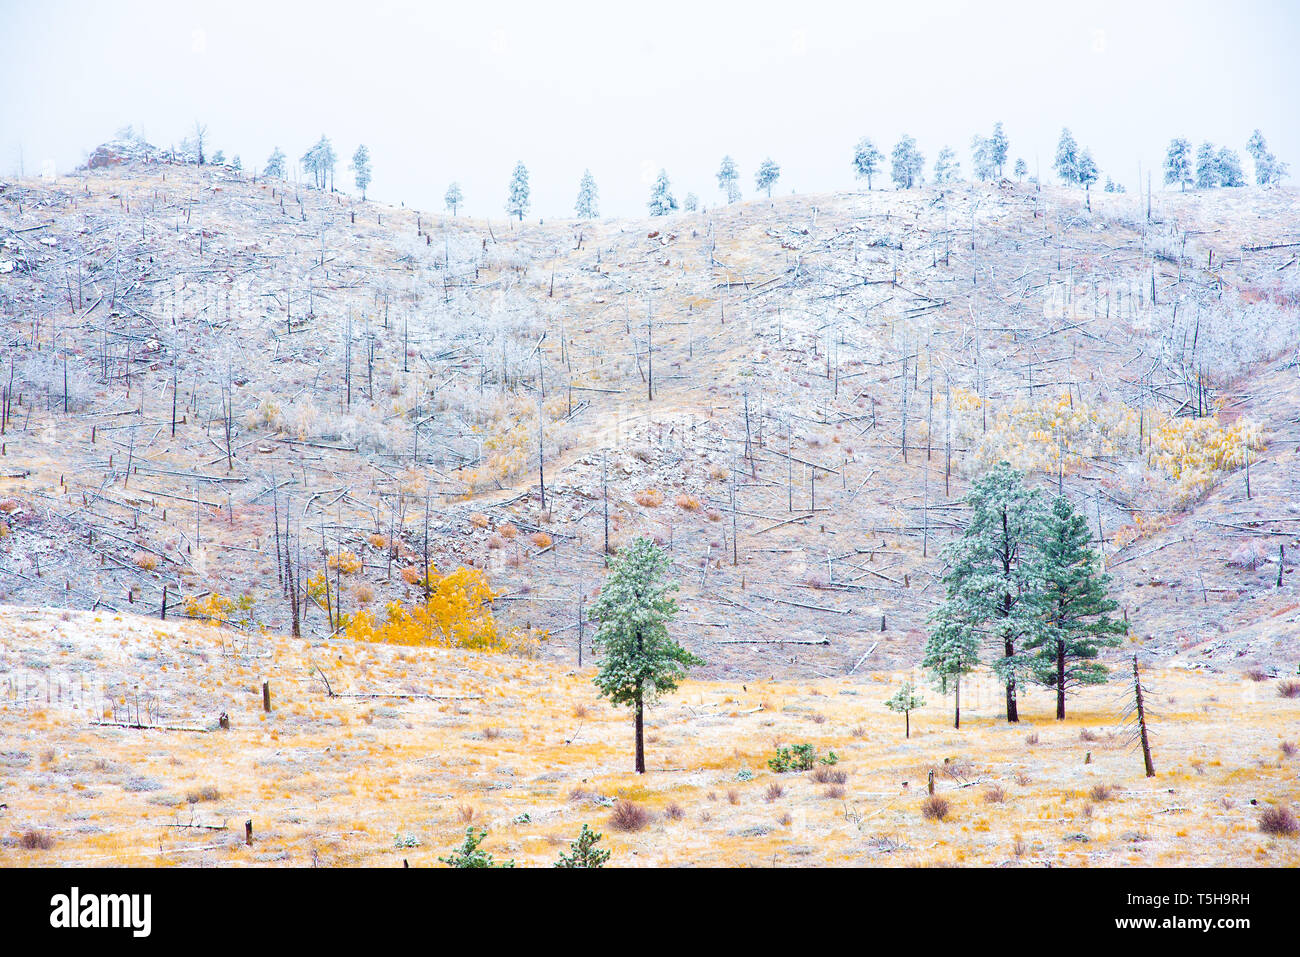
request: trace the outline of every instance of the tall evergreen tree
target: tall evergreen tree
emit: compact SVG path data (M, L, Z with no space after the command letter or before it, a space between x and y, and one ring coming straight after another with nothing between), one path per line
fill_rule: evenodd
M933 166L934 179L935 183L941 185L951 183L960 178L960 163L956 158L955 151L945 145L938 153Z
M263 173L264 177L279 178L284 178L285 174L285 168L286 156L277 145L268 159L264 167Z
M1023 180L1028 174L1028 168L1024 158L1018 158L1015 163L1014 168L1014 174L1017 178L1017 180Z
M968 645L973 641L986 640L1002 653L992 660L992 667L1005 684L1007 721L1018 722L1017 690L1031 665L1022 644L1041 631L1037 582L1039 573L1034 544L1042 533L1045 515L1041 492L1024 487L1021 473L1003 461L974 483L964 500L971 509L971 518L961 537L944 549L946 600L936 614L935 657L942 662L944 651L961 666L969 659Z
M995 166L992 156L992 145L990 140L980 135L976 135L972 139L971 145L973 174L978 181L983 182L993 178L995 171Z
M924 158L917 147L915 139L909 135L904 134L894 148L891 155L891 177L899 189L909 189L921 183Z
M1090 212L1090 187L1099 177L1099 170L1089 150L1085 148L1079 151L1076 172L1079 184L1085 188L1087 208Z
M1078 175L1079 149L1078 145L1068 128L1063 128L1056 152L1054 166L1060 179L1068 185L1077 185L1079 181Z
M1002 179L1009 148L1009 141L1003 129L1003 125L1000 121L995 123L992 136L990 140L990 159L996 168L997 178Z
M727 154L722 161L717 176L719 187L726 195L728 203L736 202L742 197L738 183L739 174L736 162Z
M687 211L696 211L699 205L698 197L692 192L687 192L683 202L683 209Z
M1127 629L1124 623L1108 617L1119 605L1106 594L1109 577L1100 570L1098 554L1092 549L1087 517L1077 512L1067 498L1059 495L1053 502L1041 537L1037 541L1042 579L1042 610L1047 627L1032 635L1024 644L1025 651L1033 653L1033 675L1038 682L1056 689L1057 698L1056 719L1066 718L1066 695L1075 685L1105 683L1108 669L1095 661L1102 647L1117 647Z
M1247 185L1239 154L1234 150L1224 146L1217 152L1216 161L1220 185L1224 187L1241 187Z
M584 173L580 181L579 189L575 207L576 216L581 219L590 219L598 217L598 191L594 178L588 168Z
M1206 141L1198 148L1196 166L1196 180L1195 185L1197 189L1208 189L1217 187L1220 183L1219 174L1218 156L1212 143Z
M361 193L364 202L366 196L366 191L372 179L372 172L370 155L367 147L362 144L357 147L349 167L354 172L354 181L357 188Z
M1261 131L1256 129L1252 134L1247 144L1247 152L1251 155L1255 169L1256 183L1261 186L1279 182L1287 174L1288 164L1278 161L1275 155L1268 151L1266 142Z
M879 171L883 156L869 138L864 137L856 145L853 158L853 164L857 178L865 178L868 183L868 190L872 190L872 177Z
M458 182L452 182L447 189L444 199L446 208L452 211L454 216L456 216L459 205L463 203L463 192Z
M652 188L651 195L648 205L651 216L665 216L678 208L676 200L670 190L670 183L666 170L661 169Z
M770 199L773 186L780 175L780 166L769 157L760 164L755 176L756 186L759 190L765 190Z
M961 679L978 666L982 639L981 632L972 626L957 600L945 603L930 616L932 627L925 646L922 667L927 669L933 682L943 694L954 692L954 728L960 729Z
M508 198L505 208L508 215L517 216L521 222L530 205L529 174L523 162L519 161L514 169L508 189Z
M1166 185L1179 185L1183 192L1189 184L1194 183L1192 166L1191 145L1189 140L1179 137L1171 140L1167 152L1164 165L1164 181Z
M638 537L620 553L590 610L590 617L600 622L592 645L603 656L594 684L614 704L632 707L635 721L635 772L645 773L643 719L645 706L654 704L662 694L674 691L690 667L704 662L670 639L667 625L679 611L672 594L679 584L665 580L669 564L666 554L647 538Z

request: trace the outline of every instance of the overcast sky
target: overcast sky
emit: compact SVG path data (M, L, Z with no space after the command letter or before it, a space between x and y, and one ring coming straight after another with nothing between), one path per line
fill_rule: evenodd
M783 167L777 193L825 191L852 187L851 148L866 134L886 153L902 132L915 136L929 166L941 146L952 145L969 173L971 136L1003 120L1015 156L1047 175L1062 125L1091 150L1103 173L1136 189L1139 168L1157 167L1172 135L1227 144L1241 151L1256 126L1299 181L1300 3L1272 0L1249 2L1095 2L1064 4L971 2L684 3L462 2L126 2L0 0L0 172L68 170L128 122L159 146L179 142L197 118L208 126L211 147L259 168L277 144L295 161L324 132L341 158L336 182L352 188L344 166L358 143L368 144L375 168L370 197L438 211L449 181L461 182L470 214L501 217L511 170L522 159L531 171L534 216L571 217L579 179L588 166L598 182L603 216L644 216L650 181L665 167L679 199L692 190L709 206L722 200L714 174L727 152L738 161L746 196L754 195L754 168L769 155Z

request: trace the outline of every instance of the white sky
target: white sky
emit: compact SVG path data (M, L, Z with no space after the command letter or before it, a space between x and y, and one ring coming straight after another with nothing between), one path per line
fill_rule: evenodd
M1251 175L1244 142L1257 126L1300 182L1300 134L1297 111L1300 4L1279 0L1246 2L910 3L569 2L244 2L96 2L0 0L0 172L69 170L119 127L131 122L158 146L178 142L198 118L208 125L211 146L259 167L277 144L295 161L324 131L340 156L337 185L353 186L344 166L359 141L369 145L375 167L370 197L436 211L450 180L462 183L468 213L501 218L510 171L520 158L531 170L534 217L571 217L579 177L590 166L600 189L602 215L643 216L651 179L664 166L679 200L691 189L709 206L722 200L714 175L725 152L737 159L746 196L754 196L753 170L768 154L783 166L777 193L827 191L855 185L849 159L856 140L868 134L885 153L904 131L916 137L929 165L943 144L954 146L968 174L970 138L1003 120L1015 156L1048 176L1059 128L1067 124L1106 174L1136 189L1139 163L1157 170L1170 136L1181 135L1238 148Z

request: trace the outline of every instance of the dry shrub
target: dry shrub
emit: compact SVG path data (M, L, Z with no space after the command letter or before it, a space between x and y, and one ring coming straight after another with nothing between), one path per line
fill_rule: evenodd
M1261 682L1268 679L1270 677L1267 672L1260 668L1251 668L1246 673L1246 677L1255 682Z
M513 551L506 556L505 563L508 567L513 568L519 567L522 562L522 558L518 551Z
M1251 540L1240 545L1232 552L1227 564L1231 566L1253 571L1266 562L1268 554L1268 544L1260 540Z
M1082 729L1079 734L1080 740L1084 742L1095 742L1099 739L1097 734L1088 729Z
M778 782L772 782L767 788L764 797L765 801L770 803L782 797L784 793L784 787Z
M518 529L512 524L508 522L501 525L497 528L497 534L508 540L513 540L518 534Z
M1275 836L1293 837L1300 833L1300 823L1290 809L1285 806L1273 806L1265 808L1260 817L1259 828L1261 832Z
M156 569L158 565L157 557L147 552L137 552L133 557L134 564L138 567L146 571L152 571Z
M459 805L456 810L457 817L460 823L465 824L469 824L476 818L476 809L469 805Z
M789 811L785 811L777 820L783 826L790 826L793 822L793 818Z
M624 832L631 832L638 831L644 828L650 823L651 815L647 809L631 801L624 799L619 799L614 806L608 823L613 829Z
M1277 687L1277 693L1279 697L1286 698L1296 698L1300 697L1300 681L1288 680L1279 683Z
M500 730L494 727L484 727L482 731L483 738L487 740L494 740L500 737Z
M489 524L489 519L485 514L479 513L472 513L468 519L471 525L479 529L487 528Z
M415 585L420 583L421 577L419 570L413 567L401 568L400 574L403 581L410 585Z
M868 730L865 726L859 725L850 730L850 736L855 739L861 739L867 736Z
M950 801L940 795L934 794L926 797L923 801L921 807L922 816L928 820L944 821L951 811Z
M809 570L805 575L804 583L809 587L815 589L821 589L825 587L827 583L824 575L819 571Z
M506 545L506 540L498 534L494 534L488 539L487 546L489 550L497 550L502 548Z
M1280 746L1281 751L1284 756L1289 758L1293 757L1300 751L1295 743L1283 741Z
M819 725L824 724L827 720L826 715L819 713L811 713L809 716L810 720Z
M368 536L367 540L371 547L377 550L385 550L389 545L389 540L387 536L378 533L374 533Z
M844 786L837 784L833 784L824 790L824 796L830 799L842 799L846 796L847 792Z
M648 488L635 494L634 498L637 503L645 507L657 507L663 504L664 498L663 494L658 489L652 488Z
M1026 736L1025 740L1027 745L1034 746L1039 744L1040 740L1038 732L1034 732Z
M364 582L360 582L352 588L352 594L355 600L361 605L368 605L374 600L375 594L374 588L368 583Z
M982 798L985 803L994 804L1000 804L1005 802L1007 798L1007 794L1004 788L999 785L993 785L983 792Z
M715 465L710 468L708 475L714 481L722 482L727 480L729 476L729 472L727 468L719 465Z
M740 795L738 790L733 788L728 790L726 795L729 804L734 805L738 805L740 802Z
M820 765L813 770L810 775L810 779L814 782L820 784L837 784L841 785L847 782L848 775L846 771L841 770L830 767L824 765Z
M1109 785L1100 783L1095 785L1090 789L1089 794L1090 799L1094 802L1101 803L1110 799L1114 793L1113 787Z
M677 802L672 802L665 807L664 812L665 816L671 820L678 821L683 819L686 815L685 811Z
M582 801L590 801L599 796L597 793L581 786L576 786L569 792L568 799L575 802Z
M1032 782L1032 778L1027 773L1019 772L1013 777L1016 784L1022 787L1028 787Z
M529 536L529 539L536 548L543 549L549 548L552 544L552 538L548 533L539 531Z
M579 703L573 707L573 716L580 719L584 719L590 716L591 712L590 708L586 704Z
M676 502L677 506L687 511L694 512L700 509L701 503L697 497L688 494L684 494L677 497Z
M55 845L55 838L47 832L31 829L21 835L18 842L20 847L27 850L51 850Z
M214 785L208 785L188 791L185 799L188 803L193 804L202 802L215 801L220 798L220 790Z

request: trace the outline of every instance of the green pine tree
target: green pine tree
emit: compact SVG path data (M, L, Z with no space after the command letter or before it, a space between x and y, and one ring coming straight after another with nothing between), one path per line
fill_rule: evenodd
M665 580L669 562L665 553L647 538L639 537L620 553L590 610L591 618L600 622L592 646L602 653L601 666L593 681L602 694L614 704L632 707L635 718L635 772L645 773L643 725L644 707L655 702L662 693L674 692L689 667L705 663L669 638L667 626L679 609L670 593L677 590L679 584Z
M970 625L955 603L946 603L931 616L934 627L928 638L922 662L941 693L947 694L951 688L954 694L954 728L960 729L960 699L961 679L978 665L981 640L981 633Z
M593 832L584 822L578 839L570 843L570 855L561 854L554 866L558 868L602 868L611 856L611 851L594 847L603 837L599 832Z
M1057 691L1057 720L1064 720L1066 692L1075 685L1104 683L1107 678L1107 668L1094 660L1102 647L1116 647L1127 629L1124 623L1108 617L1119 605L1107 596L1109 577L1100 570L1098 555L1091 547L1087 519L1076 511L1067 498L1059 496L1054 501L1038 547L1041 563L1044 615L1048 627L1025 642L1025 651L1035 653L1033 660L1034 678Z
M993 669L1005 683L1007 721L1018 722L1017 691L1031 664L1021 644L1042 630L1038 596L1038 564L1034 545L1042 531L1046 512L1040 491L1025 488L1021 473L1003 461L974 483L965 500L973 513L963 535L945 549L944 558L949 571L944 576L946 600L933 616L936 625L923 662L943 685L974 667L980 641L988 641L1003 652L991 662Z
M913 681L907 680L893 697L884 702L887 708L896 713L905 713L905 737L910 738L910 711L926 706L925 699L917 694Z
M514 860L509 860L502 864L496 864L492 855L485 852L479 847L489 831L485 828L477 833L472 826L467 828L465 838L461 846L447 857L439 857L439 861L453 868L514 868Z

